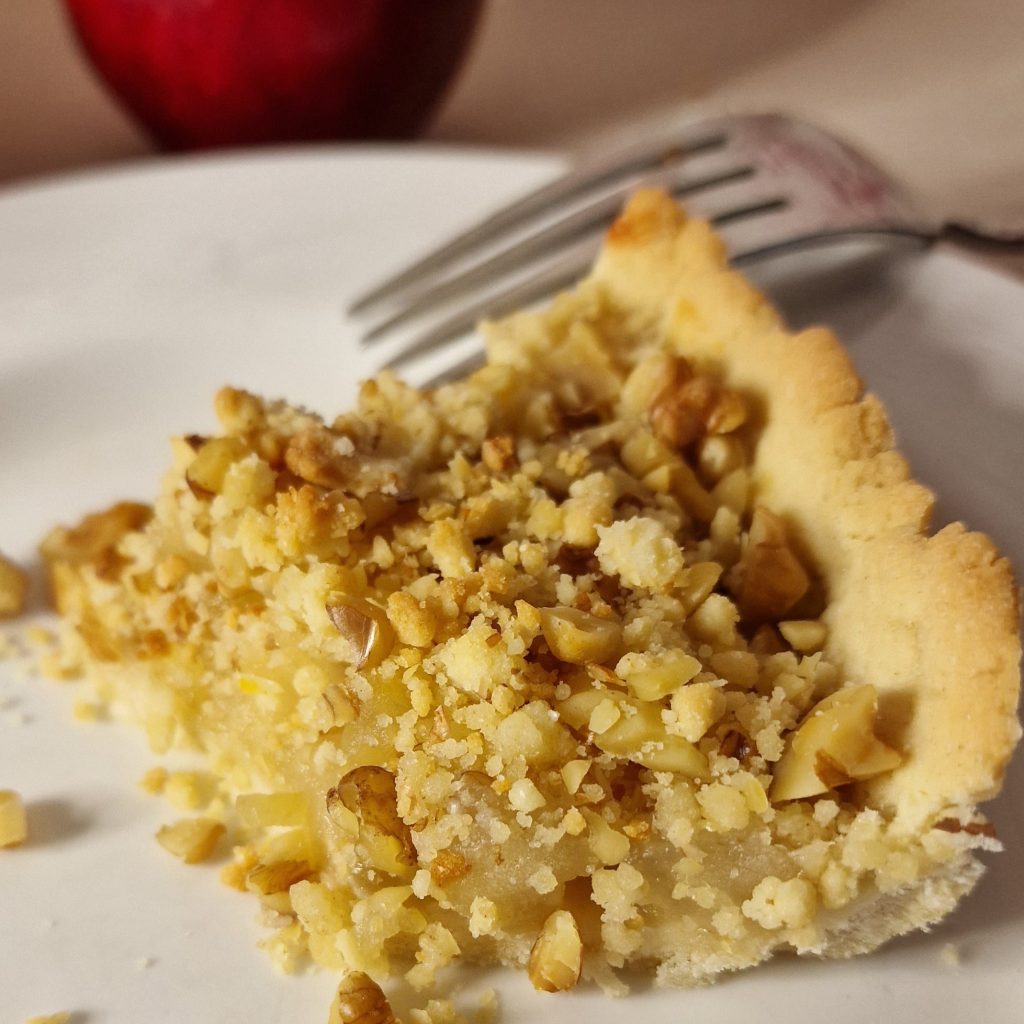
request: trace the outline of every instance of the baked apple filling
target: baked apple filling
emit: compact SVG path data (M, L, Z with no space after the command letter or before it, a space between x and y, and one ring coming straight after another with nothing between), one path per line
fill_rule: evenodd
M623 966L653 967L662 983L689 985L762 960L777 949L845 956L941 918L980 874L973 850L995 845L974 804L995 791L1016 737L1016 612L1011 574L985 539L953 527L930 539L923 533L931 497L908 478L877 403L864 398L844 356L826 332L788 335L769 306L725 267L716 239L658 194L642 193L622 215L593 274L546 309L485 327L490 361L467 380L421 392L386 374L362 385L356 409L329 424L308 412L228 388L216 396L221 436L180 438L153 513L124 504L44 543L66 632L62 671L83 673L101 701L145 729L154 751L201 750L206 764L178 803L193 813L160 840L186 861L230 852L223 878L266 904L277 926L265 943L285 969L307 958L350 975L334 1011L364 999L386 1008L375 982L400 971L415 989L430 989L439 970L457 959L522 965L538 990L563 992L585 978L616 991ZM948 622L972 619L965 651L950 649ZM976 736L953 721L963 702L974 701ZM165 791L180 773L163 774L151 788Z

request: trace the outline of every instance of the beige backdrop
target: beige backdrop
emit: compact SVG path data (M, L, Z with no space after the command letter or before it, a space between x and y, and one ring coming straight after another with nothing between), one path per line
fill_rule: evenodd
M781 108L805 114L837 128L881 158L935 209L1024 220L1024 3L1019 0L490 0L472 56L428 136L443 142L571 149L606 128L633 126L695 101L732 108ZM148 144L104 92L77 52L56 0L0 0L0 182L149 154Z

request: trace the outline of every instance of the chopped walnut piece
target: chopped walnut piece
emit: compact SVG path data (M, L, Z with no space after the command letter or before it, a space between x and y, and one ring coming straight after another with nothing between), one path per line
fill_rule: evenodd
M810 582L809 576L789 545L784 520L761 505L754 510L749 536L749 542L740 564L740 582L736 592L737 604L745 621L754 623L778 621L807 593Z
M642 359L635 365L622 385L619 396L620 407L628 414L638 417L646 415L656 399L666 388L666 382L670 381L678 383L693 376L685 359L663 351L657 351Z
M644 701L657 701L686 684L703 669L700 661L680 650L672 650L657 655L632 652L623 656L616 665L616 673L635 696Z
M354 445L350 439L333 433L325 427L307 428L293 437L284 453L285 464L295 475L312 484L326 488L340 488L349 483L354 471Z
M528 966L528 976L535 989L547 992L567 991L577 985L582 969L583 944L574 916L568 910L559 910L552 913L545 921L540 934L531 951Z
M844 688L821 701L808 713L790 738L785 752L775 768L770 794L773 803L817 795L855 780L867 779L892 770L902 762L902 756L875 736L874 723L877 710L877 692L873 686L864 684Z
M854 780L842 765L838 762L825 750L818 750L814 758L814 773L824 789L834 789L848 784Z
M328 1024L398 1024L389 1003L380 987L364 972L355 971L349 973L340 984L330 1009Z
M684 572L677 589L688 613L698 608L714 591L722 574L722 566L714 562L698 562L688 567Z
M821 650L827 638L827 628L824 623L818 620L789 620L778 623L778 630L793 649L805 653L809 653Z
M205 861L213 854L218 841L225 831L224 825L208 818L181 819L173 824L162 826L156 834L156 839L166 850L185 862L191 864Z
M472 869L470 862L462 855L454 851L446 849L440 851L430 865L430 873L433 880L437 885L443 888L451 882L456 881L466 876Z
M373 865L383 871L397 875L406 875L417 862L417 855L409 828L398 813L395 780L394 774L383 767L368 765L348 771L336 788L327 794L328 807L334 801L339 801L358 817L360 838Z
M365 601L332 599L326 605L327 614L335 628L352 646L354 667L358 669L374 667L382 661L390 651L393 641L393 632L385 611Z
M647 410L647 417L653 431L664 442L674 448L682 448L706 435L728 434L738 429L746 421L747 413L746 406L738 394L723 387L711 378L702 374L696 375L683 357L676 357L665 365L661 387L654 395Z
M614 703L620 708L620 716L598 734L591 734L591 742L605 752L642 765L654 771L677 772L697 778L707 772L707 759L696 747L681 736L669 733L658 704L639 700L618 691L590 689L575 694L557 704L558 714L575 730L590 729L595 711L607 703Z
M268 864L258 863L247 872L246 879L247 888L262 895L268 895L287 891L295 883L308 879L315 871L306 861L292 860L284 860Z
M659 439L674 448L682 448L701 437L706 431L707 419L716 402L717 388L708 377L694 377L682 383L670 382L655 398L648 412L648 419L652 429Z
M588 759L575 759L568 762L559 770L567 791L571 794L576 794L592 765L592 761Z
M208 498L219 494L223 486L225 477L232 464L249 454L249 450L241 439L230 436L209 439L199 447L194 458L185 470L185 479L193 494L200 498Z
M705 427L708 433L712 435L726 435L738 430L747 420L747 408L741 397L737 393L721 387L707 415Z
M562 661L574 664L600 663L610 661L620 649L622 627L617 621L600 617L577 609L564 606L540 609L541 627L546 641L555 657Z

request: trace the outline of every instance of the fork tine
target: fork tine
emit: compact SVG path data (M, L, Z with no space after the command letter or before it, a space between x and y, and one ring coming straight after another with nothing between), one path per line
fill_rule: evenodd
M476 350L453 365L438 373L424 382L423 387L427 389L433 389L460 379L483 366L486 362L486 356L483 350Z
M581 244L571 250L555 263L498 293L485 295L419 335L409 344L383 364L388 370L400 367L457 338L472 329L481 319L503 316L568 286L585 272L593 259L594 244Z
M543 256L581 238L598 235L613 218L621 206L628 187L620 187L613 192L587 204L485 260L447 278L421 292L395 313L370 327L360 338L362 344L371 344L402 324L434 308L443 302L458 297L474 286L481 286L505 272L513 271L535 258ZM670 189L678 198L685 198L715 187L749 178L755 171L753 166L746 164L677 184Z
M677 139L619 153L604 161L591 163L568 173L498 210L468 230L456 236L427 255L356 296L347 309L350 315L362 312L408 288L427 275L435 272L503 233L569 200L613 183L624 177L640 175L700 152L725 146L728 135L713 124L701 123L691 126L690 137L681 142Z
M456 339L472 329L480 319L503 316L573 283L590 267L597 248L597 238L580 243L539 272L501 291L488 293L419 335L382 365L389 370L401 367ZM746 204L729 208L710 218L710 222L718 229L724 229L733 223L750 221L762 216L784 210L790 202L784 196L770 195L766 198L752 200ZM733 261L757 257L762 254L762 248L732 254Z

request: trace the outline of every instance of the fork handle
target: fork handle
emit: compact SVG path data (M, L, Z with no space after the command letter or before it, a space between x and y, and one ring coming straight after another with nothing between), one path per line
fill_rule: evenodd
M1024 251L1024 231L1010 228L996 228L958 221L950 221L941 225L935 236L936 241L947 241L960 246L985 252L1000 253Z

